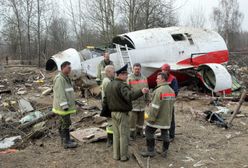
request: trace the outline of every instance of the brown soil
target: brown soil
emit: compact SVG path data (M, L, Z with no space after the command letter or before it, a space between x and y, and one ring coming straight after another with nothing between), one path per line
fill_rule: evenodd
M241 110L245 117L236 118L233 123L233 127L227 130L205 121L201 116L193 115L190 107L196 112L201 112L215 108L209 104L209 100L188 100L179 95L176 105L176 137L170 147L168 158L164 159L158 154L153 158L150 159L150 168L156 168L173 167L177 168L184 167L184 168L197 167L226 168L241 167L248 167L248 163L247 159L248 153L248 102L244 103ZM72 150L66 150L61 147L59 137L56 128L51 125L57 124L53 118L50 122L50 129L49 134L40 139L28 143L25 148L13 154L0 154L0 168L7 168L54 168L107 168L111 167L115 168L140 168L133 157L127 162L123 163L112 159L112 148L106 148L106 142L86 143L82 143L78 142L80 146ZM93 118L88 118L72 127L79 127L84 128L92 126L100 126L95 123ZM137 139L136 142L131 142L131 146L139 152L143 148L145 148L145 139ZM73 122L79 121L84 116L92 112L85 113L82 109L80 112L73 116ZM224 100L223 104L230 109L235 109L237 103ZM100 105L100 101L92 98L88 100L88 105ZM52 100L42 98L39 102L43 104L48 104ZM160 152L162 143L156 140L156 149ZM147 158L141 158L146 167ZM199 98L203 98L205 95L198 95ZM227 119L231 118L228 115Z

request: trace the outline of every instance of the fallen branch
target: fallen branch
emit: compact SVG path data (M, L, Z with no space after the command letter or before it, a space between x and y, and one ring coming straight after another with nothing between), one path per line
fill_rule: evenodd
M6 123L8 127L12 128L13 129L22 136L24 136L24 137L28 135L22 131L14 126L10 124Z

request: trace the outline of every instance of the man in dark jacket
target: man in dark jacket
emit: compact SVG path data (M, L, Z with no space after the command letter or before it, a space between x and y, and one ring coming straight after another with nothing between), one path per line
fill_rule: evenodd
M111 112L112 119L113 125L112 124L113 130L113 159L118 160L125 161L129 160L128 152L129 130L129 119L128 112L132 110L132 101L140 97L145 93L148 93L149 89L148 88L144 88L136 91L132 91L129 86L125 83L128 77L127 69L127 65L126 65L120 69L117 72L116 70L117 78L110 82L107 86L105 91L105 95L103 103L103 106L108 106L108 108Z

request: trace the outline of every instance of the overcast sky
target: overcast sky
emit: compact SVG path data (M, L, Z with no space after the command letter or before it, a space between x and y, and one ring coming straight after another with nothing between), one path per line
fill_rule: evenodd
M207 28L210 28L211 26L210 18L213 8L213 7L217 7L218 5L219 0L178 0L178 2L177 6L182 6L178 11L179 19L181 24L186 24L191 13L197 8L198 8L202 9L205 14L205 16L207 20ZM248 29L248 0L238 0L238 1L240 5L240 10L244 15L244 19L242 25L242 29L247 31Z

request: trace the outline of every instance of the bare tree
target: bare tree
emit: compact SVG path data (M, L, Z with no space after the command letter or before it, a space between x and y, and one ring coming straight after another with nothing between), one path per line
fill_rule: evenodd
M239 32L240 30L241 24L243 20L243 15L239 10L239 3L236 1L238 0L220 0L218 8L214 8L213 11L213 18L214 24L219 33L222 35L225 40L227 44L230 49L233 49L233 45L232 40L234 36L234 34Z
M38 65L40 68L41 64L41 36L40 38L41 32L41 27L40 29L41 25L40 27L41 23L41 13L40 0L37 0L37 42L38 40L37 44L38 58Z
M15 29L11 29L11 30L15 30L17 33L17 37L16 39L18 43L17 42L18 49L18 53L20 61L22 62L23 58L23 24L22 11L23 1L21 0L7 0L4 2L0 2L2 7L3 7L4 12L1 14L3 15L2 17L5 24L6 25L8 25ZM9 35L13 33L9 32L5 32L6 36L7 34ZM7 29L5 29L5 31L10 31Z
M18 55L21 62L25 59L28 59L30 64L31 61L36 59L35 55L38 55L39 61L40 66L41 44L42 36L42 28L45 23L45 14L47 9L46 6L48 0L8 0L4 2L6 3L1 2L0 7L6 12L2 12L2 17L5 25L3 30L2 28L2 35L9 41L5 41L10 45L9 49L16 52L12 54Z
M120 8L127 23L129 29L127 30L132 31L156 27L162 27L173 26L177 24L176 14L176 10L174 7L175 0L125 0L120 3Z
M27 44L28 42L27 49L27 57L29 60L29 64L31 64L31 58L32 60L31 53L31 26L32 18L34 15L33 11L34 1L32 0L24 0L24 4L23 7L24 5L25 16L24 14L26 28L27 32Z
M177 23L176 14L176 10L174 6L175 0L168 0L170 1L164 0L146 0L145 3L143 11L144 18L145 24L144 22L145 27L143 28L162 27L175 26Z
M87 15L89 19L94 25L97 31L98 30L100 33L101 37L104 41L105 43L109 43L112 39L112 37L116 35L116 28L115 30L116 25L115 22L116 22L115 18L116 14L115 15L116 4L116 0L95 0L93 1L87 1Z
M188 26L194 27L197 28L204 28L206 23L205 11L204 11L203 7L196 7L196 9L195 7L189 17L189 19L187 25Z
M110 43L112 39L116 34L148 28L170 26L176 24L176 11L174 7L175 0L92 0L94 1L74 0L64 1L66 8L63 8L67 14L63 13L60 15L61 9L58 9L57 5L51 11L50 4L51 0L5 0L5 2L0 1L1 18L4 24L3 28L1 30L0 39L4 38L7 50L12 56L17 56L21 61L25 59L37 61L39 66L43 64L46 58L57 52L68 48L69 47L80 49L87 45L105 45Z
M49 29L50 43L51 43L53 48L53 52L58 52L67 49L69 42L69 37L67 21L66 19L62 18L53 17L52 21L49 27Z
M145 0L138 0L140 1L134 0L122 0L124 1L120 1L119 6L123 14L124 19L126 22L128 26L128 31L134 31L140 29L138 25L140 25L140 23L138 23L139 18L141 18L141 15L142 9L145 4Z
M77 46L76 48L80 49L83 47L84 43L84 35L88 32L85 32L86 28L86 23L84 13L85 15L85 11L82 10L85 9L85 5L83 0L77 0L75 1L69 0L69 4L68 3L68 1L64 1L64 4L67 4L66 6L68 6L67 9L67 13L69 17L71 20L72 27L74 31L73 32L75 35L77 42Z

